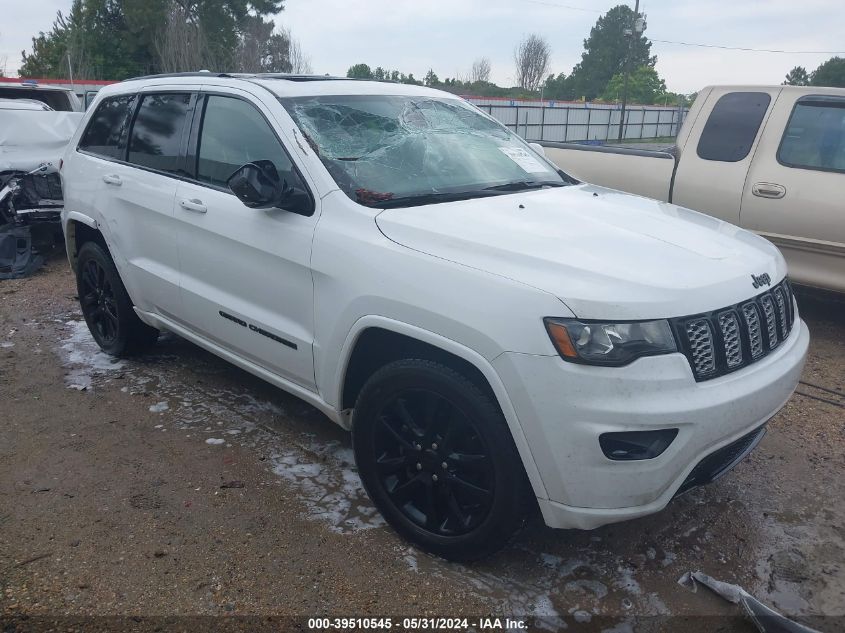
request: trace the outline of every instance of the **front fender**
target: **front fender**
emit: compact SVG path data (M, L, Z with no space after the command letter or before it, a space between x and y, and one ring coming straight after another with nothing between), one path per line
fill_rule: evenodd
M480 371L490 386L503 413L526 472L535 494L539 499L547 499L548 496L518 417L500 377L490 362L479 353L455 341L428 330L383 316L369 315L360 318L353 324L341 348L340 357L333 379L333 385L325 390L325 394L330 394L338 407L342 401L344 380L355 345L363 332L371 328L380 328L418 340L450 353L466 361Z

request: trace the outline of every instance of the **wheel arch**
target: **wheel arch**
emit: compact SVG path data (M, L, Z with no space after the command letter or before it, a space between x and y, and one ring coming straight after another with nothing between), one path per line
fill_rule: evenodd
M351 412L358 394L369 376L379 368L390 362L404 358L421 358L440 362L461 372L474 382L498 404L504 416L536 497L543 499L549 498L547 494L521 425L502 381L490 362L479 353L455 341L419 327L378 316L367 316L358 320L349 333L341 351L335 383L336 389L335 400L345 426L351 426Z
M66 250L71 267L75 272L76 268L79 250L83 244L89 241L93 241L99 244L108 251L109 251L105 238L94 219L88 216L78 212L69 212L66 220L64 229Z

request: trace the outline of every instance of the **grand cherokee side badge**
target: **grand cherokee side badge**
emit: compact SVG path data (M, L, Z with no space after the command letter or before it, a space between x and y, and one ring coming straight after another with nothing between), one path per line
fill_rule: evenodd
M753 286L756 290L764 285L769 286L771 285L771 281L770 276L766 273L758 276L753 274L751 275L753 283Z

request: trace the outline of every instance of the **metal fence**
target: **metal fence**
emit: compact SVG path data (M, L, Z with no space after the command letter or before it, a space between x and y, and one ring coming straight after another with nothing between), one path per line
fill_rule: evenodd
M515 103L502 105L486 103L475 103L479 108L488 113L519 135L529 141L582 142L616 140L619 136L621 109L616 106L603 104L541 105ZM632 106L626 109L623 138L629 141L676 136L686 113L686 109L679 108Z

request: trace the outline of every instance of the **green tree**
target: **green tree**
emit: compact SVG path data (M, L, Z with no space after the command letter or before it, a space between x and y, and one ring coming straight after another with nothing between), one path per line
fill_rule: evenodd
M660 103L666 100L667 93L665 81L661 78L653 67L646 65L640 67L630 74L628 96L630 102L646 105ZM623 73L619 73L610 80L601 96L604 101L615 102L621 99L624 79Z
M544 97L548 99L567 100L573 99L574 95L570 88L571 83L562 71L557 75L549 75L544 84L543 91Z
M22 50L22 63L19 69L19 75L23 77L35 77L60 78L68 76L68 66L67 62L68 44L74 30L83 29L83 11L82 0L74 0L67 18L60 10L49 33L41 32L37 36L32 38L32 53L28 54Z
M455 78L446 78L438 88L453 94L468 96L491 97L530 98L536 98L538 94L530 92L518 87L505 88L489 82L480 81L474 82L465 81Z
M131 75L142 74L151 70L152 54L149 48L143 49L142 40L128 27L121 4L108 0L74 0L67 17L59 10L50 32L42 32L32 39L32 54L22 53L22 64L18 72L23 76L66 78L72 73L77 77L96 79L112 78L121 79Z
M667 91L654 102L658 105L674 105L686 107L691 106L695 98L695 92L692 97L687 94L671 92Z
M654 67L657 58L650 55L651 42L641 34L626 36L624 31L631 28L635 18L634 11L628 6L618 5L599 18L588 37L584 42L585 51L582 55L582 60L573 69L568 80L570 93L576 98L585 97L588 101L603 93L608 83L615 75L623 73L630 39L631 56L630 67L635 68L646 66Z
M845 59L837 56L821 64L812 74L810 80L810 85L815 86L840 87L845 87Z
M189 15L201 26L208 49L209 57L215 67L209 70L225 71L231 66L242 29L256 17L268 16L278 14L283 8L283 0L177 0L181 4L187 7ZM134 2L144 2L147 0L130 0Z
M68 58L75 77L94 79L124 79L130 76L158 72L163 64L157 45L162 32L173 32L171 21L175 15L186 23L175 27L190 28L203 35L195 40L205 47L200 57L209 69L222 71L232 69L246 33L264 16L273 15L282 10L284 0L74 0L67 17L59 11L50 32L42 32L32 39L32 52L22 52L21 76L68 77ZM179 70L200 70L181 66ZM178 5L179 12L172 11Z
M782 85L801 86L807 86L810 82L810 78L806 69L800 66L796 66L785 75L785 80Z
M433 69L430 69L424 78L423 82L425 86L431 87L435 87L441 84L438 76L434 73Z
M373 79L373 73L369 65L361 62L350 67L347 72L347 77L357 79Z

